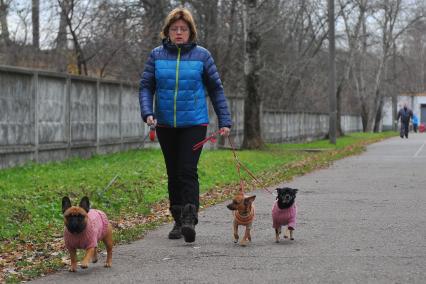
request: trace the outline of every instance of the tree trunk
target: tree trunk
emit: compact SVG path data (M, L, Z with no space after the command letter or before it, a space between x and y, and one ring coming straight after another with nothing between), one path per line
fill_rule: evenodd
M206 2L209 3L210 11L206 16L207 27L206 32L206 38L208 46L209 51L213 54L214 58L218 58L218 39L217 39L219 31L218 30L218 0L210 0Z
M329 87L328 85L329 93L329 103L330 107L329 112L329 140L331 144L336 144L336 129L337 125L336 100L336 87L335 64L335 28L334 5L334 0L328 0L328 20L329 36L328 34L329 42Z
M378 106L376 113L374 127L373 131L376 132L380 132L381 129L380 129L382 117L383 108L384 100L383 95L379 95L379 99Z
M60 6L61 11L60 13L59 28L58 33L56 39L56 60L57 64L56 67L56 71L61 72L66 72L68 68L67 51L67 19L70 7L69 0L64 0Z
M230 24L229 22L230 29L227 40L227 44L225 50L223 60L223 67L221 72L222 74L222 83L226 82L228 72L231 68L230 69L231 65L228 63L231 61L231 57L232 47L234 39L235 20L236 8L237 0L232 0L230 11Z
M394 85L394 87L392 91L392 129L395 131L397 131L397 124L393 122L396 121L397 115L397 96L396 85ZM393 84L396 84L397 80L396 58L396 44L393 45L392 66L392 76Z
M0 44L2 44L6 46L7 47L11 45L11 41L9 37L8 22L7 23L8 6L8 2L7 4L4 0L0 0L0 21L1 29L0 40Z
M365 101L363 99L361 102L361 116L363 128L363 132L367 132L368 131L369 123L368 125L369 119L369 113L368 109L369 107Z
M37 51L39 48L39 40L40 36L39 31L39 0L32 0L32 28L33 42L33 46Z
M336 91L336 101L337 107L336 126L336 136L339 137L344 136L344 131L342 130L341 123L341 117L342 99L342 93L344 81L343 79L339 84Z
M62 5L60 7L61 10L60 15L59 28L58 33L56 39L56 49L61 50L62 50L66 49L67 45L67 31L66 29L67 25L67 21L69 5L67 1L64 1Z
M245 0L245 16L244 18L246 22L245 27L245 51L244 74L247 95L244 104L244 137L242 147L245 149L258 149L264 146L264 143L261 136L261 125L260 121L261 113L261 106L262 100L259 91L260 50L261 38L258 29L258 25L257 16L259 11L257 9L257 0Z

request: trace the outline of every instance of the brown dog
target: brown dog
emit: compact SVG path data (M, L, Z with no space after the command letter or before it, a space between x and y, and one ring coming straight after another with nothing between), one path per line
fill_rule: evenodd
M232 203L228 204L227 208L234 211L233 234L234 238L234 242L237 243L239 238L238 231L238 226L240 225L245 226L245 232L244 236L240 242L240 246L247 246L247 241L251 241L251 236L250 232L255 215L255 209L253 204L252 204L256 196L245 196L243 192L240 192L234 196Z
M101 240L103 241L107 249L107 259L104 266L107 267L111 267L112 263L112 249L113 245L112 228L105 213L99 210L94 209L90 209L90 205L88 197L83 197L80 202L79 206L72 206L69 197L63 197L62 202L62 211L64 218L65 229L64 230L64 237L65 245L70 254L71 264L69 271L75 272L77 267L77 262L76 249L85 249L86 253L81 263L81 268L86 269L90 261L94 263L98 261L97 254L97 243Z

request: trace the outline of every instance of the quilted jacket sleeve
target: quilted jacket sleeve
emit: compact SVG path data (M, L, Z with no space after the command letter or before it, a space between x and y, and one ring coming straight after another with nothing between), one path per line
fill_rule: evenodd
M212 57L209 52L208 55L204 62L204 68L203 72L204 80L206 87L216 114L218 117L219 124L219 128L224 127L231 127L232 125L231 117L230 113L228 109L226 98L225 98L223 86L221 81L215 64Z
M153 99L156 87L155 72L155 67L154 52L152 51L145 65L145 68L141 76L140 84L139 97L141 115L145 123L149 114L154 116L153 107Z

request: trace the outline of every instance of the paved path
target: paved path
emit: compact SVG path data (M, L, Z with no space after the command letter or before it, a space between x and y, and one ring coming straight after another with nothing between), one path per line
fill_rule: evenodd
M64 271L39 279L33 283L234 283L426 283L426 146L426 134L416 134L407 139L393 138L370 146L362 155L338 161L332 166L295 179L286 185L299 188L300 192L297 198L299 206L298 225L295 232L295 240L275 244L270 211L274 198L265 191L256 191L257 219L252 230L253 241L249 247L240 247L232 242L231 213L222 203L200 213L200 223L197 227L197 241L189 246L181 240L170 241L165 237L171 228L169 224L149 233L144 240L114 248L113 268L104 269L101 262L74 274Z

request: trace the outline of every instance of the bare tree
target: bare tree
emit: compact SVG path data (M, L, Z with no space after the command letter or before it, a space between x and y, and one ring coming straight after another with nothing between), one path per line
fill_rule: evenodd
M263 93L268 94L265 98L265 103L269 106L274 106L284 110L318 110L318 104L324 112L328 110L327 100L326 94L327 86L326 82L327 54L323 49L323 45L328 33L326 22L327 8L321 1L303 1L281 1L280 5L277 10L281 12L277 15L272 14L276 22L270 25L270 32L264 34L261 51L263 64L261 89Z
M59 23L59 27L56 39L56 49L61 50L62 50L66 49L67 45L67 15L71 5L69 0L63 0L60 4L59 6L60 12L59 11L60 16Z
M102 11L99 6L90 1L68 0L57 0L60 7L61 12L63 15L72 40L78 75L89 75L88 70L88 63L96 54L97 52L87 55L84 46L92 40L94 34L90 32L90 25L95 24L98 16Z
M12 1L13 0L0 0L0 17L1 33L0 37L1 43L7 47L11 45L11 41L9 37L9 31L7 19L8 12L9 6Z
M396 43L397 39L410 27L420 19L423 18L423 14L410 19L407 19L405 23L402 21L403 11L404 9L402 0L382 0L377 3L378 10L381 10L383 15L379 21L381 29L381 40L382 52L376 74L374 89L374 95L373 114L375 114L374 119L374 132L380 131L381 120L384 102L384 95L380 88L382 81L385 76L384 73L387 69L387 65L392 54L392 48Z
M160 43L158 36L167 13L178 5L183 5L192 11L199 31L199 44L204 46L212 52L221 75L227 95L246 96L246 147L255 148L262 146L260 116L262 108L289 111L328 112L327 75L327 6L324 0L277 1L257 0L215 0L211 1L181 0L58 0L54 3L46 0L19 1L0 0L1 50L0 58L2 64L33 66L34 50L43 47L43 52L38 53L39 67L80 74L133 81L137 80L149 51ZM336 76L337 118L346 112L361 114L364 130L379 129L384 96L409 91L424 91L426 82L426 51L425 24L421 21L413 22L414 18L424 15L425 4L420 1L413 7L403 6L404 0L338 0L337 13L342 19L337 27ZM41 17L46 17L46 9L50 9L50 27L45 27ZM6 17L8 13L19 19L19 25L14 22L8 23ZM37 21L37 8L44 6ZM34 7L33 20L29 16ZM33 35L31 43L31 25Z
M32 0L32 23L33 47L37 50L39 49L40 45L40 23L39 18L40 8L40 4L39 0Z
M362 24L365 17L366 7L368 0L360 0L355 2L344 0L339 0L340 10L340 14L343 20L345 29L344 29L347 42L348 54L344 53L341 63L341 67L343 71L338 82L336 92L338 110L337 114L338 122L338 131L341 136L343 133L340 126L341 108L342 94L345 88L349 87L350 74L354 67L355 56L359 49L360 45L360 33ZM350 18L354 18L351 22Z
M330 106L329 115L329 140L331 144L336 144L336 120L337 116L336 109L336 87L335 89L336 82L336 78L335 73L336 69L335 64L335 13L334 5L335 6L334 0L328 0L328 21L329 31L328 35L329 43L329 95L330 93L329 102Z
M244 104L244 130L244 137L242 147L246 149L257 149L263 147L264 143L261 136L260 118L262 101L259 92L259 71L261 67L260 56L261 36L257 28L259 24L258 13L259 11L258 0L245 0L245 22L245 56L244 73L246 88L246 98Z

